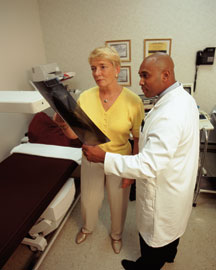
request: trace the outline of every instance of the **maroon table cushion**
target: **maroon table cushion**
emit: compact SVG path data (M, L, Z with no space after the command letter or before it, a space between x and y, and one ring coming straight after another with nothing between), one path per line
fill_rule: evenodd
M31 228L61 188L77 165L74 161L70 160L42 157L23 154L13 154L0 163L0 205L1 209L0 214L0 268L3 266L16 248L21 242Z
M73 140L66 137L62 131L57 125L46 113L42 112L40 112L35 115L29 125L28 132L28 134L29 142L33 143L48 144L53 145L68 146L77 147L81 147L82 144L79 139L73 139Z

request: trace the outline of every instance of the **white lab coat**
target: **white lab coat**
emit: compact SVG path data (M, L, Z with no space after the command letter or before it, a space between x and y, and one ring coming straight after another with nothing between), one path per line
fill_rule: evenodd
M139 154L134 156L122 156L118 154L107 153L105 160L105 174L114 174L123 177L136 178L136 208L137 224L138 230L145 241L149 246L156 247L161 247L168 244L180 237L184 233L191 211L198 166L199 144L199 114L195 100L180 86L161 97L146 117L143 132L140 132L139 145Z

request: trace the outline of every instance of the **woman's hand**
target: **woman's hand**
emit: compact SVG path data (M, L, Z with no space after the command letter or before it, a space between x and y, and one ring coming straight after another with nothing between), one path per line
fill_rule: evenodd
M91 146L83 145L82 148L84 156L88 159L87 160L92 162L99 163L103 163L104 161L106 152L102 150L99 146Z
M75 133L64 120L58 113L55 113L53 117L53 121L58 125L66 136L70 139L77 139L78 137Z
M60 126L66 124L62 117L57 113L55 113L53 117L53 121L58 125Z
M124 178L122 180L122 188L127 188L128 187L136 181L134 179L130 179Z

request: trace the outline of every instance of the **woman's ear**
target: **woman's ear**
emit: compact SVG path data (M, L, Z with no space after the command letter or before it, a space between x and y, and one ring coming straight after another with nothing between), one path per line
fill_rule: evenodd
M118 66L116 67L117 75L120 73L120 66Z

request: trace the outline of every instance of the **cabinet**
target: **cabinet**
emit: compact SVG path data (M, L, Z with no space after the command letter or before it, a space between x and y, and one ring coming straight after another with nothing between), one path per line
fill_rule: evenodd
M209 176L204 166L205 164L206 156L208 152L208 147L209 137L211 133L214 129L214 127L211 122L210 119L206 113L202 112L200 114L200 156L198 172L194 195L193 206L195 207L197 204L198 195L199 195L201 191L210 192L210 193L215 192L216 192L216 176Z
M157 99L157 97L148 98L144 96L146 95L142 94L138 96L141 98L141 99L144 105L144 109L146 114L151 110L155 103Z

